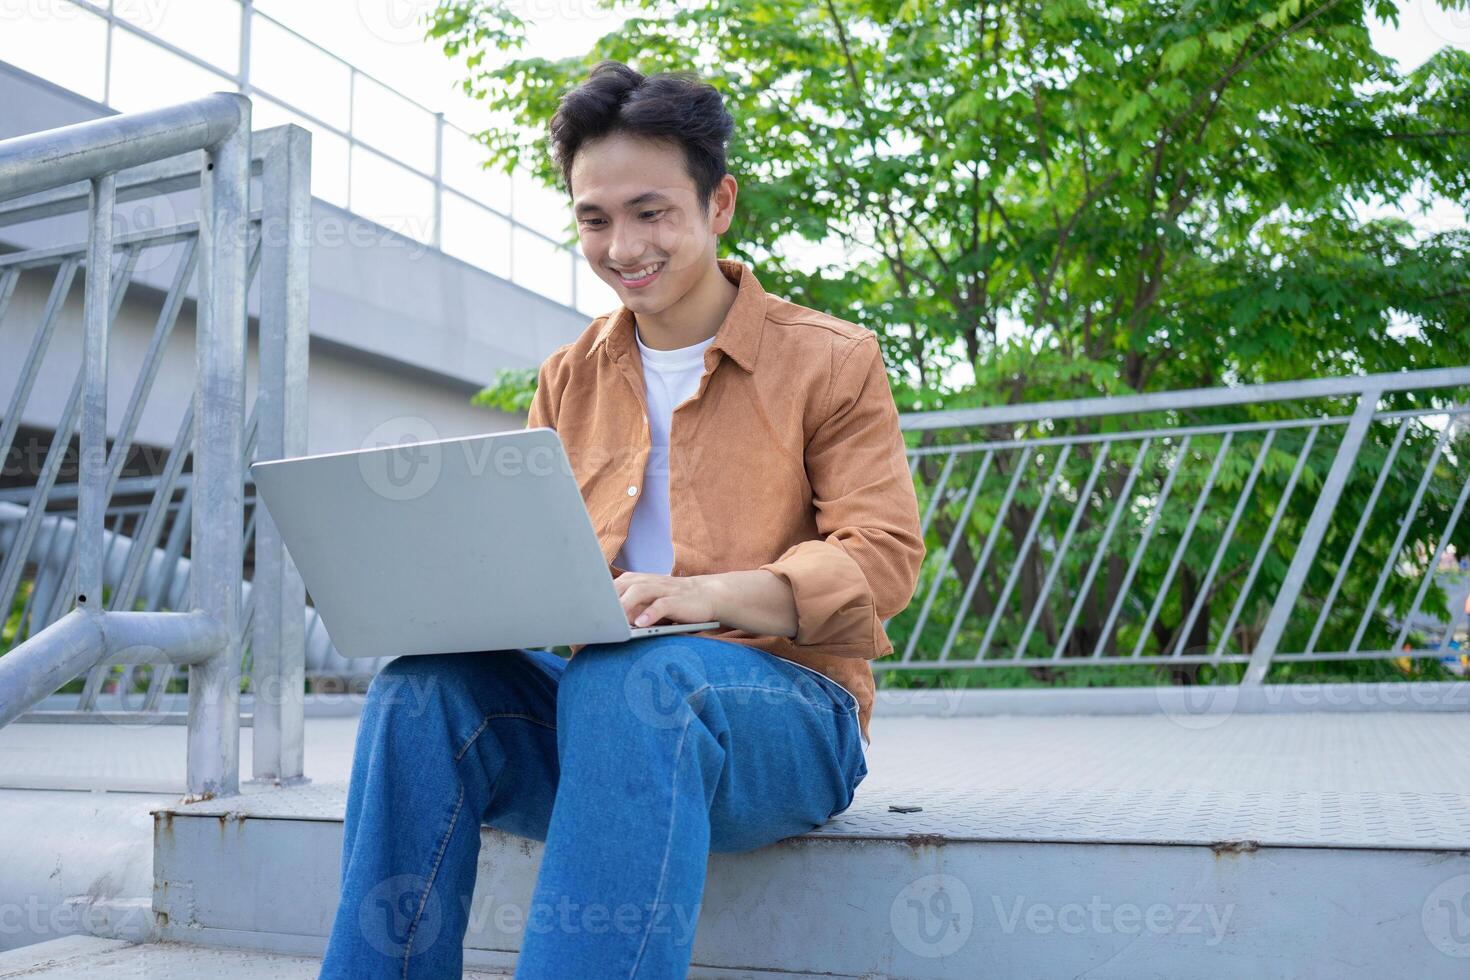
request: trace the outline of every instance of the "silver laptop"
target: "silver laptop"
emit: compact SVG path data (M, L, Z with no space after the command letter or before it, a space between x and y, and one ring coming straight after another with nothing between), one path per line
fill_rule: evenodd
M254 463L249 467L257 492L277 526L337 651L348 658L495 650L606 642L716 628L718 621L634 628L628 621L563 445L554 429L535 428Z

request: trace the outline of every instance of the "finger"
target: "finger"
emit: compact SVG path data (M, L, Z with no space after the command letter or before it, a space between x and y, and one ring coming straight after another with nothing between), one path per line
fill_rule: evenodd
M634 625L643 626L651 625L665 616L664 609L668 604L662 597L650 603L639 613L633 619Z
M624 599L624 606L629 622L632 623L645 614L657 603L663 603L658 607L667 616L669 603L673 601L673 597L659 589L656 583L647 583L635 592L631 591Z
M631 624L651 604L663 597L649 586L639 587L636 591L631 590L623 596L621 602L628 620Z
M625 608L630 610L636 606L653 600L660 594L648 583L635 583L624 589L620 594L620 600Z

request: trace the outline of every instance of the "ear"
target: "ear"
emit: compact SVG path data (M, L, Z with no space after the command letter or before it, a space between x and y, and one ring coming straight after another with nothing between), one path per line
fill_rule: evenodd
M725 233L732 223L738 191L738 185L733 175L725 174L717 185L711 197L710 227L712 232L717 235Z

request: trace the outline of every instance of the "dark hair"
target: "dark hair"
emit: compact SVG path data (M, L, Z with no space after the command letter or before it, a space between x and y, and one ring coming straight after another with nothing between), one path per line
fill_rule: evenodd
M691 72L671 72L646 76L619 62L605 59L592 68L586 80L563 97L550 124L552 156L562 173L565 188L571 194L571 167L576 153L584 142L618 132L676 143L683 149L688 173L694 181L701 205L707 210L709 199L726 172L726 147L733 130L733 121L718 90Z

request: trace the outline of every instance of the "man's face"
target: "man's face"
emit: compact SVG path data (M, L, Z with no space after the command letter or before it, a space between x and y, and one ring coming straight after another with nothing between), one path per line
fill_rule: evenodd
M677 303L713 264L717 239L730 225L735 196L735 180L727 174L713 196L707 213L702 207L693 180L686 170L684 153L676 143L615 134L585 143L578 149L571 170L572 203L583 253L599 277L617 292L622 303L636 313L656 314Z

